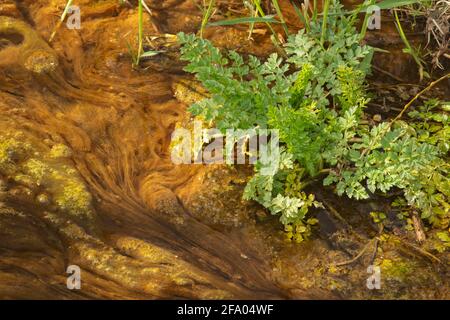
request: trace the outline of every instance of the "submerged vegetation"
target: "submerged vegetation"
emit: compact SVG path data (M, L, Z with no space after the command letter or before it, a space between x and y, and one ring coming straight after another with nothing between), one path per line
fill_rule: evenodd
M93 218L92 201L92 197L76 170L72 167L71 162L67 160L71 153L70 149L66 146L62 144L55 144L50 148L44 144L38 144L36 141L30 140L20 131L5 132L0 134L0 176L12 177L14 183L25 186L30 194L35 194L36 200L45 205L56 205L58 209L69 215L73 218L88 221ZM52 202L49 195L53 197Z
M325 186L333 185L338 195L344 195L357 200L366 199L375 193L387 193L400 189L410 213L418 211L426 222L448 234L450 211L450 183L448 157L449 145L448 104L435 100L426 102L424 106L409 113L409 120L402 117L411 104L407 105L393 120L373 125L367 124L365 110L370 99L366 89L366 78L370 71L374 48L360 44L360 33L356 28L358 10L349 15L338 1L324 1L324 13L307 16L307 28L289 36L284 47L284 57L274 53L264 62L251 55L244 57L233 51L223 53L207 40L182 33L178 35L181 46L181 59L188 62L185 70L194 74L208 91L210 97L192 105L189 111L224 132L228 129L266 128L279 130L283 149L279 166L269 175L261 173L263 164L255 165L255 174L248 183L243 198L258 202L279 217L291 237L301 241L304 237L292 235L298 231L307 235L314 221L308 214L309 207L320 207L313 194L307 194L304 188L312 181L322 179ZM440 81L448 79L448 74L429 86L426 91Z

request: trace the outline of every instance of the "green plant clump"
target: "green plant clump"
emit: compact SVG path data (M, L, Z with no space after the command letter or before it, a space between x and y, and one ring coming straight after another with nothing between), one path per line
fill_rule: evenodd
M244 57L234 51L223 53L206 40L182 33L178 35L181 46L181 59L188 62L185 70L194 74L209 92L210 96L192 105L189 111L214 125L224 133L229 129L244 129L257 128L278 130L281 144L281 158L276 168L265 168L263 162L255 166L255 174L247 184L244 194L245 199L255 200L270 210L272 214L277 214L289 233L303 225L299 230L306 230L308 208L321 206L312 195L308 195L302 190L312 181L324 177L323 185L334 185L338 194L359 200L368 198L376 191L386 193L395 188L401 189L408 205L421 212L423 218L433 222L446 220L448 226L450 185L446 158L448 149L448 122L444 116L429 115L429 107L409 114L422 124L410 125L403 121L387 122L372 126L363 123L364 110L369 100L365 87L365 79L370 70L373 48L360 44L360 36L355 27L356 15L345 15L342 7L337 0L331 1L326 20L319 16L309 22L309 32L302 31L289 37L285 45L286 59L274 53L264 63L252 55ZM434 128L436 122L439 129Z

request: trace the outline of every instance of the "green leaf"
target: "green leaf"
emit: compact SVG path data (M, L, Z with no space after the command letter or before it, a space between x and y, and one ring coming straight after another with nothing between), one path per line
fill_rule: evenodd
M377 6L382 10L384 10L396 8L403 6L414 4L417 4L421 2L420 0L385 0L374 4ZM361 12L366 12L368 8L366 7L361 10Z
M226 20L208 23L207 27L208 26L226 26L239 24L256 23L280 23L278 20L274 19L275 15L267 15L263 17L245 17Z
M155 56L163 52L161 51L147 51L142 54L141 53L141 58L147 58Z

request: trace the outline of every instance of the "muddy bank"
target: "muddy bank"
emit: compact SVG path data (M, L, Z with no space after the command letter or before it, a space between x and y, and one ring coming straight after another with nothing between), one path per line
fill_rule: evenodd
M0 174L0 297L54 299L116 298L133 299L162 298L386 298L418 298L417 293L429 298L448 298L447 263L445 255L439 256L440 262L432 261L420 251L407 247L394 237L374 242L379 230L367 217L372 204L379 208L380 203L354 203L336 199L330 189L321 193L329 209L317 212L321 225L311 240L301 244L288 243L278 221L254 204L241 201L240 196L251 167L175 166L169 158L170 136L177 122L187 121L186 109L193 92L178 60L176 46L169 47L166 53L145 61L140 69L132 69L127 42L135 47L137 30L137 12L134 7L120 6L117 1L78 1L82 14L82 30L59 29L52 42L48 41L65 1L43 1L0 2ZM153 20L145 19L145 33L150 36L195 31L202 18L194 1L168 1L147 1L154 14ZM272 48L267 34L262 34L251 42L244 28L227 28L219 32L209 31L207 35L219 45L262 56ZM382 266L387 279L381 291L371 291L366 288L367 266L374 262ZM77 264L82 270L82 290L69 291L66 286L66 267ZM361 258L340 267L334 266L356 256L366 245L368 250ZM329 208L333 207L343 215L348 224L339 221Z

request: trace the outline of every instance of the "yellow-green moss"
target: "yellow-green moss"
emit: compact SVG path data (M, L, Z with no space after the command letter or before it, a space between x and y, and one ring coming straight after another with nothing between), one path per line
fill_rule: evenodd
M27 146L20 141L14 138L6 136L0 136L0 172L7 174L13 173L15 170L15 161L19 160L23 158L27 150Z
M55 201L58 206L63 210L65 210L75 215L80 215L89 214L92 200L92 198L90 194L83 183L74 179L72 180L65 180L65 183L62 187L62 192L55 195Z
M51 149L49 153L50 158L66 158L71 157L72 153L72 151L70 148L63 144L55 144Z
M36 184L36 185L40 186L43 182L43 179L47 176L50 169L48 165L41 161L37 159L32 158L25 162L23 166L25 170L26 173L31 177L32 177Z
M382 277L388 279L403 282L412 274L414 270L414 266L410 263L403 260L398 259L394 260L388 259L383 259L380 265Z
M64 158L70 157L72 151L68 147L62 144L56 144L50 150L45 144L41 144L37 141L20 136L20 132L12 131L8 133L0 134L0 173L12 178L19 184L32 188L38 186L42 187L46 190L41 190L51 195L51 197L60 210L74 216L89 218L92 213L91 205L92 201L92 197L80 176L70 161Z

